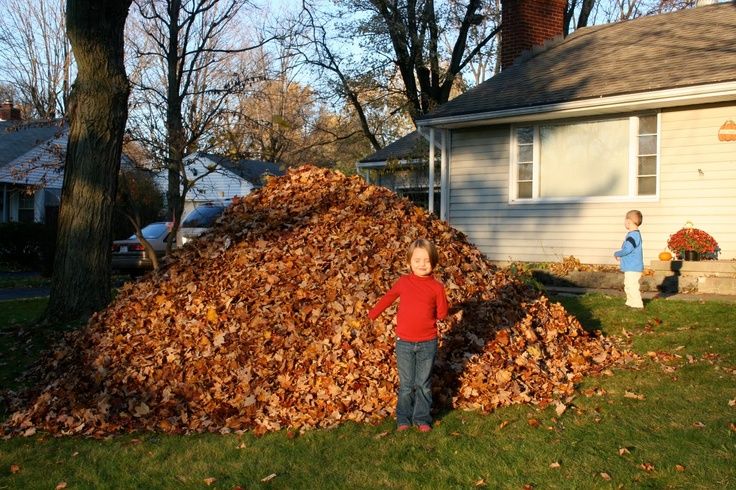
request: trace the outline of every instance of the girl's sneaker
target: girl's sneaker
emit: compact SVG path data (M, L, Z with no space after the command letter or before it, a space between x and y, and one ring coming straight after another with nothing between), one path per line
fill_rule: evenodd
M432 429L430 425L426 424L422 424L418 426L418 430L421 432L430 432Z

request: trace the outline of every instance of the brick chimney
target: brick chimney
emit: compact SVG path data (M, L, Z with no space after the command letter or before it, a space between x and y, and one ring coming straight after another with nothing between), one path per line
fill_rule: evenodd
M566 0L502 0L502 28L501 51L501 70L510 67L521 54L547 41L563 35Z
M12 100L5 100L0 106L0 121L15 120L21 120L21 112L19 108L14 108Z

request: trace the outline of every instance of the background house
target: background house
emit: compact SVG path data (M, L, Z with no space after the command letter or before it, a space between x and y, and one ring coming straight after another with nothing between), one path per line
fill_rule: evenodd
M57 213L63 178L62 164L68 136L68 128L61 120L24 122L19 120L19 111L12 107L12 102L6 101L0 108L0 168L0 222L44 222L48 213Z
M644 212L643 236L646 260L654 259L666 246L667 238L689 221L714 236L722 249L721 259L736 258L736 142L729 131L736 116L736 2L727 2L582 29L562 40L562 16L566 0L503 0L502 72L417 121L421 131L438 142L441 162L439 176L441 195L439 215L464 233L492 260L555 261L571 254L586 263L615 263L612 254L624 238L623 216L631 208Z
M184 209L184 217L196 207L206 203L229 203L234 196L245 196L253 190L262 186L269 175L282 175L283 171L278 164L254 160L233 160L215 155L202 152L198 152L183 158L189 180L196 180L193 187L187 192ZM167 177L166 172L160 172L157 179L160 188L165 194L167 187Z

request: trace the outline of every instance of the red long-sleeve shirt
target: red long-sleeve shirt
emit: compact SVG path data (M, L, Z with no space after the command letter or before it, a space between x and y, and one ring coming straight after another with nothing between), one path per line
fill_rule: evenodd
M400 298L398 309L396 334L400 339L413 342L419 342L433 339L437 337L436 320L443 320L448 314L448 304L443 284L430 276L422 277L412 273L400 277L390 290L383 296L368 314L373 321L398 298Z

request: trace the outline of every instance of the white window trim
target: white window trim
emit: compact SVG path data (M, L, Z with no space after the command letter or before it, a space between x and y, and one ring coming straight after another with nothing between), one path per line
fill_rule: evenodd
M656 117L657 131L656 164L656 192L652 195L638 195L638 145L629 144L628 180L629 194L618 196L555 197L539 197L540 187L540 159L539 126L548 122L544 121L533 123L533 165L532 198L517 198L518 184L517 179L518 175L517 146L516 129L520 127L529 127L531 124L515 124L510 126L510 134L509 197L508 204L519 205L530 205L549 203L600 203L623 202L658 202L660 198L661 170L661 113L657 110ZM638 141L638 124L640 113L629 117L629 133L630 141ZM612 119L616 116L596 118L598 120ZM559 123L559 121L550 121L554 123Z

